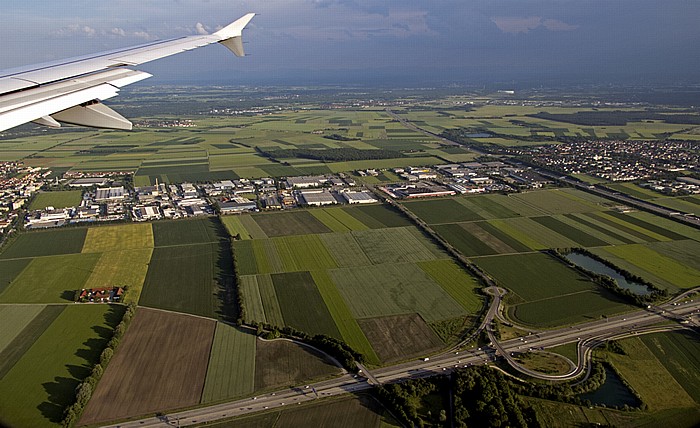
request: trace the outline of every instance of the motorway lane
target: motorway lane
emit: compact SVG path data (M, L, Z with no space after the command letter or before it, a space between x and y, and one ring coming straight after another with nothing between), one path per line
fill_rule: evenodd
M154 417L119 424L109 425L109 427L146 427L183 426L235 417L255 412L297 404L340 394L364 391L373 387L364 377L353 378L350 374L337 378L313 384L308 388L286 389L252 398L169 414L159 418ZM505 341L499 343L505 353L551 347L574 342L594 341L626 334L643 333L645 327L672 319L685 318L700 311L700 301L680 303L676 305L669 303L646 310L616 316L570 327L547 331ZM372 370L371 375L380 383L394 382L407 379L431 376L444 373L459 367L488 363L495 359L495 349L485 348L455 351L431 357L427 360L417 360L393 366ZM579 345L579 350L587 354L591 347ZM578 371L583 368L581 363L586 355L580 355ZM493 319L494 312L489 310L489 316ZM500 301L500 297L493 300Z

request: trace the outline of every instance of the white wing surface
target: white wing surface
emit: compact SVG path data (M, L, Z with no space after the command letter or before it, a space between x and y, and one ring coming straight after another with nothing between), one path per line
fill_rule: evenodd
M241 32L256 14L249 13L217 32L209 35L190 36L150 43L138 46L25 67L0 71L0 131L30 122L52 127L61 127L60 122L90 127L131 130L133 124L100 101L116 96L123 86L151 77L148 73L126 68L218 42L227 47L237 56L244 56Z

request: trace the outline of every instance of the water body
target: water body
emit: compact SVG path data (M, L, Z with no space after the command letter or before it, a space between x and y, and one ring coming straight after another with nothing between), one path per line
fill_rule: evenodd
M598 274L609 276L615 280L620 288L628 290L639 295L649 295L652 291L646 285L633 281L629 281L615 270L601 262L592 258L587 255L577 252L572 252L565 255L568 260L582 268Z
M488 133L474 133L470 134L466 134L466 137L471 138L489 138L493 137L493 135Z
M578 396L582 400L588 400L595 405L604 405L608 407L615 406L621 407L625 405L632 407L638 407L641 403L632 393L628 387L623 383L621 378L611 369L606 364L605 367L606 380L598 389Z

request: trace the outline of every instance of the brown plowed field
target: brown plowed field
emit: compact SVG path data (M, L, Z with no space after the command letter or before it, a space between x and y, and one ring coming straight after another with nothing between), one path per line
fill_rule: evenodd
M140 308L134 318L86 408L80 421L81 425L98 423L199 404L203 388L215 326L215 321L190 316Z
M357 320L360 326L379 357L384 362L395 361L413 356L427 354L445 345L417 313Z

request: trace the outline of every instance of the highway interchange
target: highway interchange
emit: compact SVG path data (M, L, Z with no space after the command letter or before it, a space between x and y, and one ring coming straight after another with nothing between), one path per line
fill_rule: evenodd
M491 346L461 350L452 349L439 355L373 370L368 373L365 368L359 376L346 373L336 378L312 384L267 393L259 396L180 412L110 425L114 428L180 426L186 426L222 420L271 409L278 409L341 394L362 392L372 388L375 383L391 383L409 379L433 376L446 373L454 369L492 362L501 356L518 371L528 376L549 380L569 380L579 376L590 367L589 362L592 349L607 340L672 329L687 328L697 330L700 326L697 319L700 312L700 300L688 300L689 295L699 290L694 289L679 296L667 303L642 310L548 331L535 332L523 337L500 341L496 339L490 327L499 312L503 292L499 290L489 290L493 297L489 309L477 332L486 329L492 342ZM511 353L535 351L574 342L578 344L578 358L575 369L565 375L545 375L522 367L511 357Z

